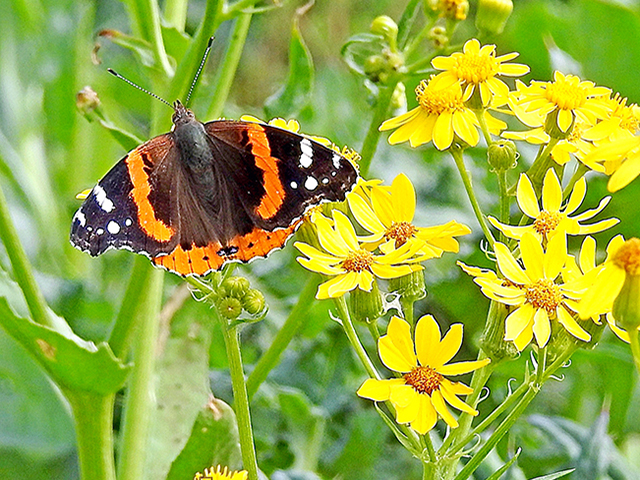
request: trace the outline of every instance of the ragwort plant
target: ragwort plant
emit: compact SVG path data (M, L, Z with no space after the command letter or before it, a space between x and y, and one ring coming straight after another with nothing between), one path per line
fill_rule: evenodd
M593 346L606 324L629 345L640 374L640 266L640 240L615 237L608 243L606 260L598 262L595 234L617 226L617 218L590 221L608 205L608 196L596 208L577 213L586 197L588 170L610 176L609 189L615 193L640 174L639 109L605 87L556 71L551 81L516 79L530 72L526 63L515 63L518 53L496 54L500 47L471 38L459 46L449 44L455 28L467 18L469 6L465 0L411 1L398 24L387 16L373 19L370 33L354 36L341 51L347 63L363 80L373 100L373 115L359 154L313 136L359 165L361 179L342 205L330 204L307 211L294 243L301 266L322 276L301 287L297 304L247 378L242 361L239 332L269 314L264 295L244 278L233 275L233 263L204 278L184 278L194 298L206 304L223 334L233 391L233 410L213 396L197 417L179 418L165 428L188 429L181 446L162 473L162 478L259 479L259 471L249 403L304 321L303 310L315 299L332 301L334 314L363 368L360 386L353 394L368 400L403 447L422 465L423 479L469 479L545 386L579 348ZM145 479L150 455L166 455L148 444L153 417L157 350L164 274L142 257L137 258L109 338L97 345L82 339L46 305L9 216L6 200L0 195L0 228L15 280L25 298L29 317L19 314L5 298L0 299L2 326L37 359L68 401L75 420L81 479ZM434 149L452 157L484 238L482 248L493 269L457 263L489 300L477 359L452 361L463 345L463 324L452 324L443 336L439 320L429 313L416 320L413 305L427 294L424 273L431 259L458 253L460 240L472 230L454 219L439 225L415 225L416 193L409 176L400 174L388 185L367 175L383 131L392 146L407 142L414 149ZM222 112L253 16L261 11L256 0L209 1L194 36L185 34L186 1L170 1L161 13L156 2L127 1L132 36L112 31L102 35L138 54L153 90L171 99L184 98L209 39L225 21L233 20L233 31L207 112L214 119ZM270 101L271 111L293 113L311 87L312 65L295 20L291 43L291 69L286 87ZM465 165L465 152L480 146L488 148L487 165L498 186L499 215L487 216ZM530 355L518 387L491 411L482 412L481 393L492 374L523 353ZM98 121L128 150L138 139L108 119L97 95L87 88L78 97L78 108L91 121ZM501 33L512 9L510 0L478 3L475 23L483 33ZM126 386L116 460L113 424L116 392ZM404 107L405 83L420 75L414 108L394 116L391 112ZM175 56L168 55L165 44L173 33L167 24L182 34L185 48ZM516 141L539 145L535 158L520 157ZM151 132L160 133L166 112L154 105ZM299 123L275 118L269 123L298 132ZM567 243L569 236L583 237L580 250L573 255ZM517 459L517 454L490 476L498 479ZM473 372L469 385L453 378ZM366 347L373 342L378 349L374 355ZM517 168L523 172L510 184ZM378 358L387 371L380 373Z

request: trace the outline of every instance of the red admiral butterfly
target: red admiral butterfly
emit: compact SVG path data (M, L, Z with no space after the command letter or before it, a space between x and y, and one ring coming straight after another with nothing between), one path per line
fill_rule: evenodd
M201 123L188 108L175 101L171 132L153 138L128 153L95 186L73 218L70 239L76 248L96 256L111 248L126 249L149 256L153 263L181 275L204 275L230 261L246 262L255 257L264 257L275 248L281 248L299 225L303 215L310 207L326 201L342 201L356 182L358 174L351 162L340 154L304 136L266 124L223 120Z

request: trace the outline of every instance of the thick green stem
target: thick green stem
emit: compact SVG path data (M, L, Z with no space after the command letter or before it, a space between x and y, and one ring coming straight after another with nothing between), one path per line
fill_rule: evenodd
M394 91L397 83L393 81L390 86L380 88L372 119L360 152L361 156L359 164L360 175L366 176L370 167L371 162L376 151L380 136L379 126L386 119Z
M345 299L341 295L341 297L334 299L336 307L337 307L339 316L342 322L343 328L352 346L370 378L380 379L380 376L359 339L349 313Z
M164 17L168 24L172 26L181 32L184 32L184 28L186 23L188 4L187 0L166 0L164 7Z
M228 359L234 399L234 409L237 420L243 465L247 471L249 480L259 480L258 468L252 430L249 406L249 402L242 363L238 328L229 326L226 322L221 319L222 324L222 328L226 349ZM213 311L217 313L217 309Z
M637 328L629 332L630 344L634 362L639 375L640 375L640 340L639 338L640 332Z
M135 311L135 322L137 329L133 351L134 367L128 385L123 425L120 442L118 468L118 480L137 480L144 477L144 468L151 414L155 406L154 397L154 376L158 330L158 315L160 310L164 272L149 267L151 271L147 273L147 287L144 291L144 298Z
M472 206L475 215L483 231L492 248L495 240L489 228L474 191L471 178L465 166L463 156L463 151L459 147L453 146L449 149L449 151L453 158L460 174L467 194Z
M116 480L113 452L113 419L112 415L115 395L101 396L89 393L65 391L65 395L69 401L72 409L75 424L80 471L80 479L85 480Z
M506 224L510 224L510 197L508 193L507 182L507 174L506 170L501 170L496 173L498 181L500 201L500 214L499 218L501 223ZM504 237L504 234L500 235Z
M16 230L11 218L7 202L1 187L0 190L0 236L12 266L15 280L21 288L33 320L37 323L48 327L55 328L53 320L48 313L47 304L36 282L28 259L20 241Z
M318 284L320 280L320 276L314 275L309 277L300 294L299 299L267 350L260 358L247 380L247 390L250 400L267 377L270 371L278 365L281 356L307 318L306 315L312 304Z
M542 184L543 178L546 172L554 162L550 155L552 150L558 142L558 139L551 138L549 142L535 160L534 162L527 172L527 175L533 184L536 191L539 191Z
M207 118L217 118L221 116L224 104L229 94L236 72L245 43L251 22L252 17L252 13L242 13L236 18L228 49L224 58L216 84L215 92L212 96L212 100L208 109Z

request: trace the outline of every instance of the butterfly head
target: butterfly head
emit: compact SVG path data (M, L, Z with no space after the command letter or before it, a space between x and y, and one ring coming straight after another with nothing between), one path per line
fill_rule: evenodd
M193 112L185 106L178 100L173 103L174 112L172 120L174 127L186 124L195 121L195 116Z

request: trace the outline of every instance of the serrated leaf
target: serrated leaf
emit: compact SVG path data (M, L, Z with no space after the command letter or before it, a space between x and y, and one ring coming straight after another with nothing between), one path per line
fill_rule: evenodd
M409 38L410 33L417 17L419 16L421 8L422 0L411 0L405 9L398 24L398 32L397 41L399 50L403 50Z
M227 466L231 469L241 468L241 455L235 414L232 408L223 401L212 397L209 403L199 414L193 426L188 442L173 463L166 480L181 480L193 478L196 472L201 472L206 468L217 465Z
M118 391L124 383L130 368L117 359L107 344L103 342L97 345L82 339L71 333L66 335L47 327L37 324L30 319L17 316L4 296L0 301L0 323L9 334L20 343L41 365L58 385L72 391L82 391L105 395Z
M264 108L266 116L270 119L277 116L288 118L295 116L309 103L314 81L314 69L311 54L304 41L299 28L298 17L294 17L289 52L289 71L286 83L280 90L266 100Z

